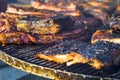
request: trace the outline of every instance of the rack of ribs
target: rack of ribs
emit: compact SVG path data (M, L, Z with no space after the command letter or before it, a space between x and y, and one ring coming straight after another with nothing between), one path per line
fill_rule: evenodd
M103 67L106 67L114 65L118 65L120 62L120 45L118 44L116 44L108 42L98 42L92 45L82 42L73 40L71 41L65 41L61 43L55 45L47 49L42 51L35 55L36 58L39 58L47 60L56 62L61 64L66 63L67 66L69 66L77 63L88 64L96 69L99 69Z
M0 42L2 45L9 44L14 44L12 43L21 44L37 43L40 44L57 43L61 41L62 40L74 38L74 39L77 38L81 41L82 39L83 41L88 39L88 34L91 33L91 30L89 30L94 28L91 28L88 26L93 24L91 21L90 23L88 18L88 20L84 19L86 20L81 19L77 22L70 17L68 16L63 16L61 15L48 18L41 16L21 15L8 13L4 13L0 15L4 16L1 18L0 25L1 29L0 30ZM87 23L85 23L90 25L86 25L82 24L85 20ZM13 16L14 16L14 18L10 17L9 18L9 14ZM25 38L21 37L24 36L25 36ZM98 23L100 22L98 21L97 21ZM93 21L94 23L94 20ZM45 30L42 30L43 29Z

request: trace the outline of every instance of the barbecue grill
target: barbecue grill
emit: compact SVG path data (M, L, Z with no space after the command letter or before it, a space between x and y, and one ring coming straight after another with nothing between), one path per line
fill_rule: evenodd
M67 66L64 64L59 64L54 62L41 59L36 58L33 56L37 53L42 51L47 48L52 46L54 44L43 45L39 45L36 44L32 45L12 45L0 46L0 59L6 63L14 67L24 71L30 73L40 76L52 79L59 80L110 80L120 80L120 67L118 66L114 66L107 68L103 68L99 70L97 70L93 68L86 64L76 64L71 66Z
M35 53L41 51L51 46L52 46L52 44L50 45L7 45L3 47L0 47L0 59L10 65L14 67L30 73L40 76L46 77L51 79L60 80L101 80L105 79L106 80L110 79L119 80L120 78L120 68L118 67L111 67L106 69L98 70L93 69L93 68L86 64L76 64L71 66L67 66L64 64L61 65L51 61L48 61L41 59L34 58Z

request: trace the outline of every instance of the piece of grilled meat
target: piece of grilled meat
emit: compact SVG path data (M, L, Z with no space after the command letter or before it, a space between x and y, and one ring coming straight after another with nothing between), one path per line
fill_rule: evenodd
M99 2L91 1L90 3L88 2L89 3L84 3L77 6L77 9L80 10L83 15L87 17L94 17L99 19L103 21L103 23L106 23L108 19L109 15L110 16L104 9L108 9L107 8L109 9L109 6L108 6L103 3ZM100 5L105 5L103 6L98 6ZM110 13L110 12L109 11L109 13Z
M103 10L109 14L110 15L112 15L115 10L116 6L110 6L112 5L108 3L110 2L106 2L96 1L90 1L86 3L88 4L94 7L94 8L98 8Z
M55 23L53 19L50 18L46 19L45 18L41 19L35 16L29 17L29 16L25 18L19 18L21 19L17 20L17 24L16 27L17 25L17 30L23 32L35 34L53 34L57 33L61 30L61 26Z
M16 26L16 22L14 18L8 18L10 19L2 18L1 16L0 21L0 33L4 33L15 32L17 30Z
M98 42L93 45L87 44L83 42L74 41L74 40L72 41L66 41L59 44L57 44L45 50L44 50L38 54L35 55L35 57L40 58L47 60L56 62L62 64L62 63L66 63L68 67L69 66L77 63L87 63L96 69L99 69L103 67L107 67L113 65L118 65L120 62L120 45L118 44L111 43L107 42Z
M2 18L1 18L0 22L1 26L0 24L1 27L0 32L10 33L14 31L15 32L19 31L28 33L37 34L53 34L57 33L61 30L68 29L72 29L75 27L73 27L75 22L73 19L68 16L63 16L61 15L47 18L43 16L35 16L27 15L23 15L10 14L10 15L14 16L12 17L14 18L10 17L9 18L9 13L6 14L6 16L4 12L3 14L0 14L4 17Z
M44 9L58 11L75 11L76 9L76 5L72 3L70 3L62 4L62 2L61 0L60 5L59 3L55 5L48 3L43 3L39 1L35 1L31 4L32 6L33 7L39 9ZM53 0L53 2L54 2L54 1Z
M44 9L57 11L62 11L64 10L60 7L46 3L42 3L38 1L35 1L31 4L34 8L39 9Z
M106 10L110 8L111 7L106 4L106 3L98 1L90 1L86 3L96 8L106 9Z
M75 18L75 22L74 27L78 27L83 26L89 31L86 33L89 33L89 35L87 39L89 39L86 41L90 41L93 34L96 30L101 29L103 24L101 20L93 17L84 17L76 19Z
M47 17L51 17L59 15L72 16L81 16L81 12L79 11L75 11L77 10L73 11L58 11L52 10L42 9L38 9L31 7L27 7L23 6L25 7L21 6L23 7L12 5L8 5L7 10L6 12L11 13L13 13L23 15L41 15ZM49 8L49 7L48 6L48 8Z
M103 23L106 23L108 19L109 15L110 14L108 14L104 11L101 9L96 9L92 8L94 9L90 9L83 11L83 13L86 17L90 17L88 16L93 17L100 19Z
M11 13L7 13L9 12L3 13L3 11L0 15L4 18L22 18L28 16L26 15L21 15L23 14L19 15L21 14ZM36 14L35 16L37 16ZM40 16L39 14L38 16Z
M27 7L23 6L25 7L21 6L23 7L12 5L8 5L6 12L8 13L12 13L22 15L35 15L33 16L38 15L40 15L48 17L56 16L57 15L56 12L48 10L42 10L36 9L32 7Z
M86 9L92 8L96 9L94 8L98 9L101 9L105 11L106 12L111 15L115 10L116 7L111 6L108 1L108 4L107 2L95 1L86 1L88 2L81 4L83 5L79 4L79 6L81 6Z
M106 41L120 44L120 34L115 31L111 30L97 30L93 35L91 39L91 43L94 44L99 41Z
M99 19L92 17L83 17L81 18L75 19L75 24L73 24L77 26L86 25L86 29L87 28L92 31L95 32L93 31L97 31L95 30L101 28L101 27L103 24L103 22Z
M42 44L57 43L58 43L62 41L68 39L72 39L70 40L77 38L79 38L79 40L83 40L83 41L87 39L88 35L89 36L87 32L89 32L85 29L81 28L77 28L75 29L69 30L65 30L60 32L56 34L49 34L45 35L35 34L28 34L23 32L19 32L5 33L0 33L0 43L4 46L6 44L30 44L28 43Z
M119 32L120 34L120 16L112 16L109 21L109 29L111 29L115 32Z

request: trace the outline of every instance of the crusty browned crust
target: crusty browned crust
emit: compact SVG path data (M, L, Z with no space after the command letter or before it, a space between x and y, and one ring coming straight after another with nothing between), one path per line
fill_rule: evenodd
M70 30L61 32L56 34L46 35L32 34L28 34L23 32L19 32L5 33L0 33L0 42L2 45L9 44L32 44L30 43L39 44L45 44L54 43L58 43L62 41L62 40L71 39L71 40L75 38L78 38L79 36L79 39L84 41L85 40L86 40L88 35L87 35L83 32L85 32L85 30L77 29L73 30ZM85 37L81 37L85 35L86 35Z
M120 38L119 34L115 33L117 34L113 33L113 31L111 30L97 30L93 35L91 39L91 43L93 44L99 41L106 41L120 44Z
M55 11L55 8L54 10L44 9L39 9L32 7L20 7L13 5L8 5L6 13L7 12L8 13L12 13L22 15L40 15L48 17L52 17L58 15L72 16L82 16L81 12L77 10L67 11L62 10L64 11ZM47 8L49 8L48 6ZM46 4L46 6L47 6L47 5Z

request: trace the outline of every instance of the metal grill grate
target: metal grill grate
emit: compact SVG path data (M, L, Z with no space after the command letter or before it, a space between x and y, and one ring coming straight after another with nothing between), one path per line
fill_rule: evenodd
M53 45L6 45L8 46L0 47L0 48L2 51L11 56L17 58L21 60L23 60L30 63L35 64L39 66L41 66L51 68L57 70L65 71L74 73L79 74L81 74L93 76L105 77L114 78L120 79L120 69L119 67L113 68L115 67L106 68L108 69L97 70L93 69L93 68L86 64L76 64L71 66L67 66L64 64L60 65L62 64L58 64L54 62L48 61L42 59L38 59L34 58L34 55L39 52Z

